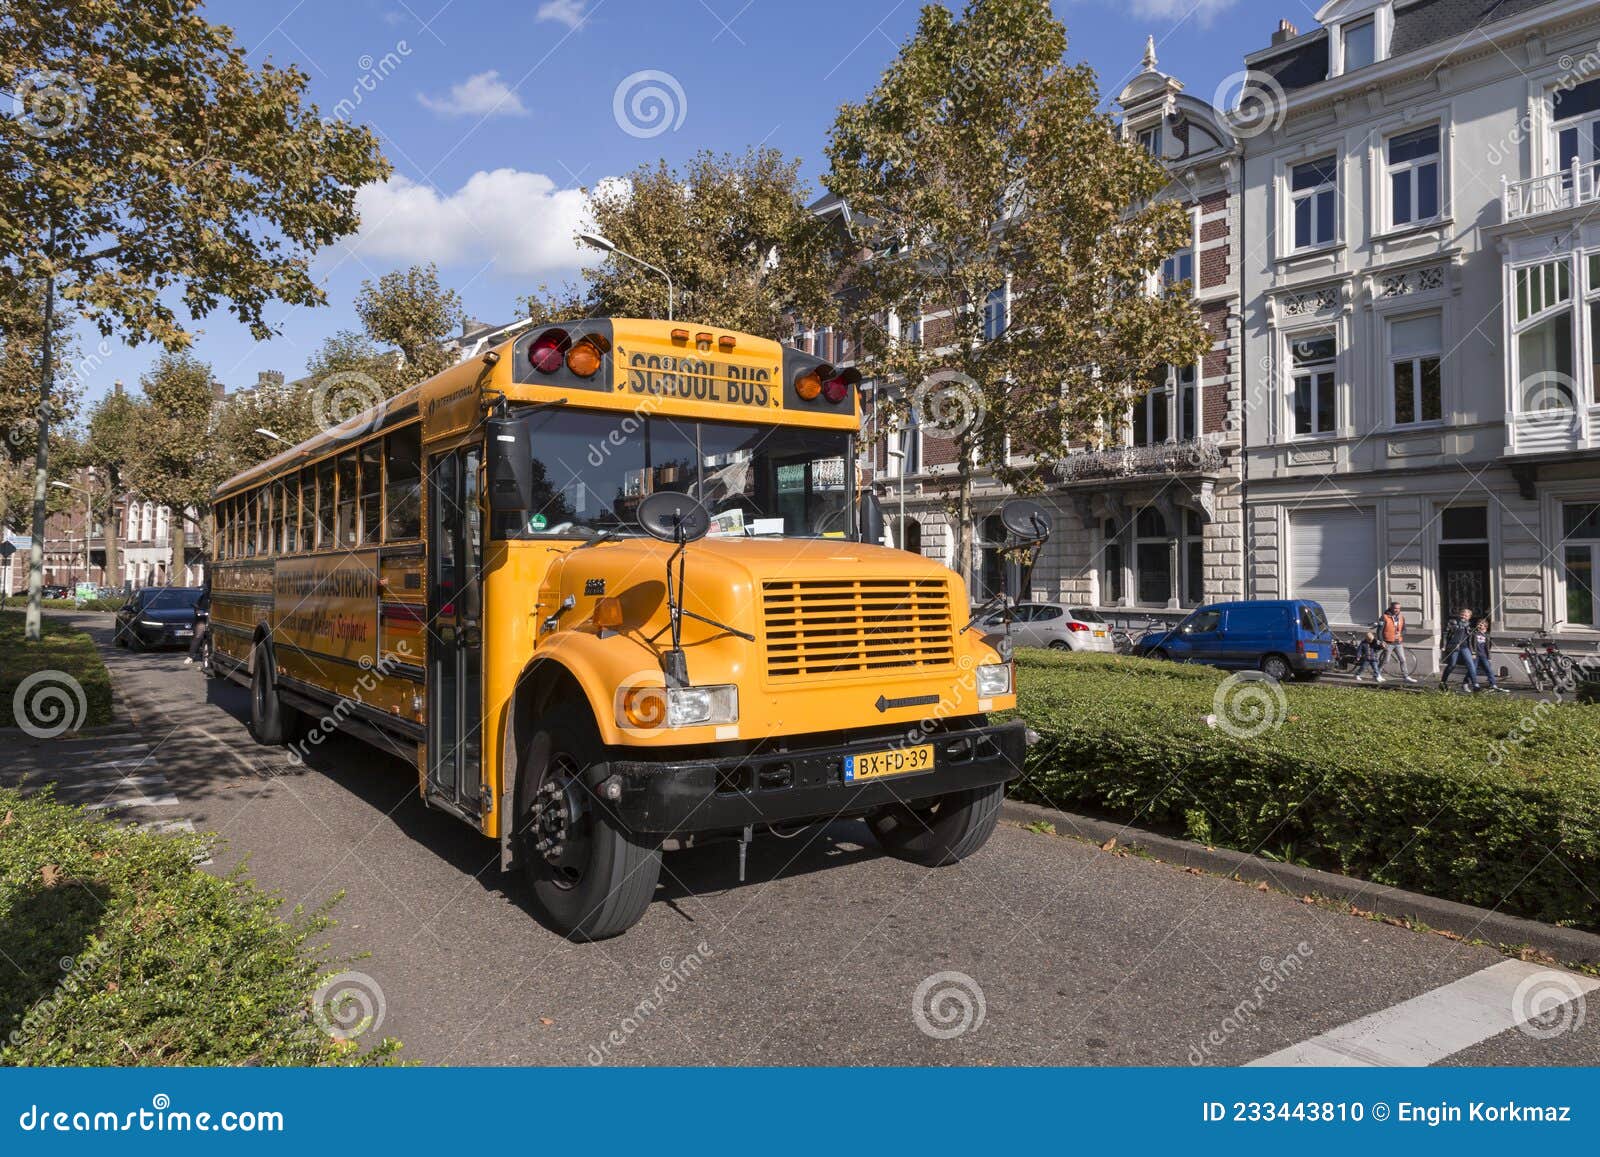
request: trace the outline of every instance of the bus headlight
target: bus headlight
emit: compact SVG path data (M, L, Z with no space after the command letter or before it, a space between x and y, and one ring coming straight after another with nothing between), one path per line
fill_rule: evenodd
M738 719L737 687L732 684L696 687L670 688L650 686L628 688L619 695L617 703L617 723L625 729L649 730L735 723Z
M1010 664L997 664L979 665L976 669L976 689L979 698L991 698L1010 694L1012 689L1012 669Z
M735 723L738 718L737 686L733 685L668 688L668 727Z

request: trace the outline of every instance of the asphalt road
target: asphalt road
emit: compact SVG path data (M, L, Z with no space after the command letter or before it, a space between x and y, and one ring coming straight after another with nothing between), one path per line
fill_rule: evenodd
M1495 951L1327 910L1283 894L1004 825L980 855L957 867L930 872L881 856L863 824L846 822L754 844L742 886L732 845L668 854L656 903L628 935L595 945L570 944L541 924L521 880L498 872L497 848L446 815L421 806L410 767L337 737L298 769L248 735L245 690L207 681L176 652L133 655L110 647L106 616L82 619L97 634L135 725L98 742L14 743L0 777L56 780L79 802L114 802L130 821L192 826L223 836L214 871L247 859L254 878L293 904L317 905L341 891L332 946L371 982L379 1034L400 1039L410 1060L452 1064L1243 1064L1375 1015L1386 1026L1361 1035L1379 1062L1417 1044L1427 1060L1450 1064L1600 1064L1600 1015L1586 1017L1581 980L1558 972L1539 981L1569 997L1533 1026L1495 1019L1513 999Z

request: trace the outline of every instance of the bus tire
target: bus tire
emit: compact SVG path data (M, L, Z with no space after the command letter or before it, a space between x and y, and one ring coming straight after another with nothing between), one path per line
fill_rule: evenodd
M541 909L563 934L577 941L594 941L616 936L639 922L653 899L661 868L660 845L639 839L616 822L584 784L584 772L604 754L584 705L557 703L549 710L549 722L535 733L521 763L517 799L518 860Z
M259 644L251 684L251 701L250 724L252 733L258 743L271 746L287 745L296 736L301 714L294 708L284 703L278 693L275 681L273 656L269 645Z
M952 793L926 801L917 801L914 805L898 804L879 810L868 817L869 824L883 849L896 858L930 867L953 865L972 855L985 844L996 827L1004 797L1004 784L996 784Z

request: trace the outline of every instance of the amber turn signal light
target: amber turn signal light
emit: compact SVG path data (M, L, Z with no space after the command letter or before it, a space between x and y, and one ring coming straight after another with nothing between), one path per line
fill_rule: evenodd
M574 344L566 355L566 366L575 374L584 378L592 377L598 370L602 362L602 352L593 341L586 339Z
M619 629L623 624L623 614L620 599L613 597L600 597L596 602L593 609L593 621L596 627L603 629Z

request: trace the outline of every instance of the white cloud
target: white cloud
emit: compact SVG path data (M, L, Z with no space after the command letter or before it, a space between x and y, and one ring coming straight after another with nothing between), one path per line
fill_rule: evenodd
M1131 0L1130 8L1134 17L1162 19L1193 19L1202 26L1209 25L1216 15L1232 7L1236 0Z
M460 189L447 195L398 175L388 181L363 187L356 196L362 224L356 236L344 244L361 257L406 263L434 261L442 266L492 264L499 275L541 274L569 270L594 257L590 250L579 250L573 234L592 225L586 195L578 188L561 188L546 175L506 168L474 173Z
M497 115L523 116L529 113L516 93L501 80L496 69L470 76L465 82L451 86L448 97L438 98L419 93L417 98L426 108L442 114L456 116L492 116Z
M561 23L575 30L583 23L585 16L584 11L586 0L546 0L537 11L536 17L537 21L553 21Z

